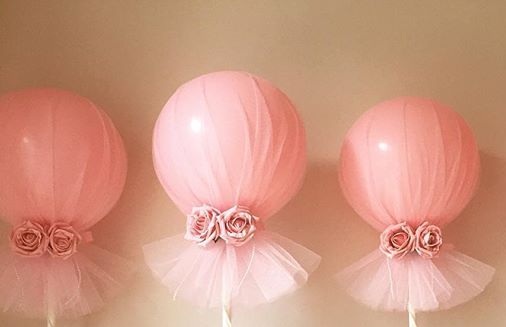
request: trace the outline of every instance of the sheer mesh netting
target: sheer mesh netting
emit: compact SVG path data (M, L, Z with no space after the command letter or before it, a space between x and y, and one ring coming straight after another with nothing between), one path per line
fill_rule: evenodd
M59 317L76 317L88 314L102 307L107 299L114 296L130 275L132 270L132 265L120 257L107 251L92 245L83 245L77 253L67 260L43 258L23 258L13 253L8 249L4 249L0 254L0 261L2 265L0 269L0 306L3 311L17 312L32 317L43 317L52 314Z
M145 254L146 262L153 272L173 293L175 298L179 297L205 307L217 307L223 305L223 294L230 294L230 298L233 305L250 306L273 301L279 297L293 291L306 282L310 273L314 271L319 263L320 257L311 251L296 243L275 233L263 231L255 234L254 238L244 245L238 247L231 245L227 246L225 242L218 242L212 246L205 248L184 239L182 234L155 242L145 247Z
M438 257L430 260L423 258L415 254L409 255L401 260L389 259L378 249L339 273L338 278L340 282L356 300L375 309L391 311L406 311L409 303L414 311L430 311L449 308L465 302L482 292L491 279L495 270L490 266L452 249L443 248Z

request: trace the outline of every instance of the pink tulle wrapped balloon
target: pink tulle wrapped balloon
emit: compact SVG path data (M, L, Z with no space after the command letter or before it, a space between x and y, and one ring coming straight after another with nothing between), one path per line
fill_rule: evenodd
M99 308L105 299L113 293L130 272L129 264L117 256L90 244L92 238L89 229L109 212L120 196L124 185L127 167L125 153L121 138L109 118L90 101L73 93L54 89L32 89L14 92L0 96L0 200L0 218L11 225L10 244L0 253L0 308L38 317L81 316Z
M277 234L264 230L262 223L284 206L298 190L303 179L306 162L304 128L293 105L285 95L265 80L244 72L218 72L199 77L181 86L170 99L159 116L154 133L153 154L156 172L166 191L182 212L188 215L186 239L179 235L145 246L145 258L152 271L174 294L201 306L212 307L233 303L248 306L270 301L293 290L306 281L309 274L318 264L319 258L316 254Z
M471 299L482 291L492 278L495 269L454 250L452 246L443 240L441 228L457 217L473 196L479 176L479 154L472 131L461 117L449 108L430 100L417 98L399 98L379 104L361 116L347 134L341 151L340 172L340 182L345 197L360 216L382 234L380 240L380 248L340 273L339 277L351 295L359 301L377 309L390 310L426 311L450 308Z

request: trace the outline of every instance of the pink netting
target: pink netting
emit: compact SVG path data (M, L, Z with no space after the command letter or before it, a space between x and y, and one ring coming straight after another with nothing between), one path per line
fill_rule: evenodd
M119 290L130 275L133 268L127 261L116 255L92 245L82 245L77 253L67 260L53 259L46 256L39 258L23 258L4 247L0 254L0 307L4 311L17 312L30 317L44 317L49 314L59 317L76 317L88 314L102 307L107 299L114 295Z
M252 240L240 247L228 246L223 242L218 242L213 246L205 248L184 239L182 234L167 238L145 246L145 258L148 265L156 276L173 292L175 298L179 297L204 307L217 307L222 305L224 293L231 298L233 305L250 306L273 301L283 295L293 291L306 282L310 273L314 271L319 263L320 257L311 251L286 238L274 233L265 231L258 232Z
M394 260L387 258L384 254L377 250L355 263L338 274L339 281L356 300L375 309L391 311L406 311L409 303L414 311L429 311L447 309L467 301L482 292L491 279L495 271L492 267L454 250L443 248L439 256L431 260L423 258L417 255L410 255L400 260Z

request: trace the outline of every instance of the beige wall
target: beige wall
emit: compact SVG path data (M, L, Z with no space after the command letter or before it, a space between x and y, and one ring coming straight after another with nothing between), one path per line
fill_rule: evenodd
M115 210L95 228L97 242L138 262L141 269L127 290L102 311L75 322L61 322L60 326L147 326L219 326L219 311L196 309L184 303L171 301L170 295L153 279L142 264L141 244L183 231L184 218L165 195L154 175L151 162L150 143L152 127L161 107L179 84L202 73L226 69L248 70L269 79L285 91L298 106L307 126L310 163L305 185L300 193L268 226L315 250L323 256L323 263L305 288L293 295L250 312L236 312L234 326L407 326L406 315L374 312L353 302L331 279L334 273L377 246L377 234L357 217L343 200L337 184L336 163L343 134L364 110L382 100L400 95L430 96L451 105L465 117L475 131L482 151L483 179L477 196L461 217L447 228L447 238L466 253L497 267L497 275L487 290L473 301L448 311L419 315L419 326L506 326L506 95L506 1L271 1L103 1L12 1L0 0L0 92L30 86L53 86L70 89L90 98L107 110L123 136L129 153L129 176L124 195ZM42 326L41 322L0 315L0 326ZM105 228L112 225L121 226L117 238L106 241Z

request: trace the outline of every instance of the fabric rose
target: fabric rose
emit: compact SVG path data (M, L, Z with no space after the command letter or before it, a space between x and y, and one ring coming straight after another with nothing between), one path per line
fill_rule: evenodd
M414 250L415 242L415 235L412 228L405 222L387 227L383 232L380 237L380 249L387 257L392 259L394 258L398 259L402 258L406 255Z
M418 254L423 257L431 259L437 256L439 252L443 242L441 229L435 225L431 225L427 222L425 222L416 229L416 236L415 249Z
M256 230L256 224L259 218L253 215L252 215L248 209L243 207L234 206L221 214L219 222L220 222L220 228L221 232L220 236L227 244L231 244L235 246L240 246L244 244L252 238Z
M77 251L77 247L81 240L82 239L79 233L70 225L66 223L53 223L48 230L48 236L49 240L48 245L48 250L49 254L53 257L57 257L62 259L66 259L73 255Z
M25 257L39 257L46 252L48 245L48 238L43 225L36 222L26 221L12 229L10 236L10 245L14 252Z
M187 215L187 228L185 236L185 239L196 242L200 246L206 247L209 243L217 241L220 235L220 227L218 223L218 217L220 214L219 210L207 205L193 208L191 214Z

